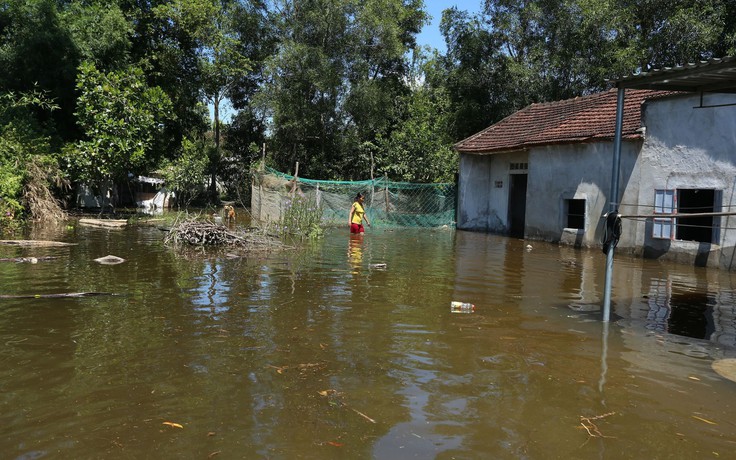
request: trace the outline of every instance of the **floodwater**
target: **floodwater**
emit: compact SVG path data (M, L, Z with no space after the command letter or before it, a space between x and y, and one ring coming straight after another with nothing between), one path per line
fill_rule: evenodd
M614 267L612 322L600 322L606 257L598 250L582 250L451 229L371 230L360 240L342 230L329 230L323 239L299 250L239 258L222 253L183 256L163 246L163 232L150 226L111 230L73 225L40 236L76 244L68 247L26 248L0 246L0 257L56 257L32 263L0 262L2 295L37 295L95 291L116 295L91 297L0 299L0 450L2 458L27 460L46 458L93 459L170 458L217 459L465 459L486 458L533 459L734 458L736 446L736 384L712 371L712 361L736 357L736 278L727 272L617 256ZM476 304L473 314L451 313L450 304L453 300ZM92 260L110 254L127 259L120 265L100 265Z

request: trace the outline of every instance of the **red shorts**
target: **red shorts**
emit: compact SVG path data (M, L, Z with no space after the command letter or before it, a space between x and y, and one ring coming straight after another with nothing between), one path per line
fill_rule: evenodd
M364 233L364 228L362 224L360 224L352 223L350 226L350 232L353 233Z

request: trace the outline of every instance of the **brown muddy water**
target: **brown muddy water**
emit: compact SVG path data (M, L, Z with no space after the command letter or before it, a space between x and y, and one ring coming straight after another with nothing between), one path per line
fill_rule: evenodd
M736 357L735 277L731 273L617 256L614 268L612 322L600 322L605 262L603 253L454 230L369 230L363 239L351 239L345 230L329 230L323 239L298 251L232 259L223 254L185 258L162 245L163 232L150 227L107 230L74 225L43 236L77 244L61 248L0 248L0 257L56 257L36 264L0 262L1 294L34 295L93 290L118 294L99 297L0 299L0 457L10 459L164 459L373 459L518 459L692 459L736 457L736 385L711 369L714 360ZM476 304L474 314L450 313L453 300ZM127 259L120 265L99 265L92 260L110 254Z

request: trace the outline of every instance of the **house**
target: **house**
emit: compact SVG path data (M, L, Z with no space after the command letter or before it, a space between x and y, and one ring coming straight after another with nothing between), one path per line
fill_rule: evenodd
M154 177L136 176L129 174L127 182L114 184L108 182L104 187L105 191L103 196L94 188L85 184L77 184L75 203L76 208L99 209L112 206L113 200L116 206L123 206L134 205L143 209L145 213L160 213L164 209L170 208L174 194L165 187L164 179Z
M460 157L457 227L463 230L483 231L586 247L600 246L603 216L613 203L622 217L622 232L617 250L647 257L676 259L681 262L732 269L735 265L736 215L729 215L736 193L736 95L729 92L736 85L732 73L724 74L722 64L730 70L736 68L736 60L725 59L687 67L681 72L664 72L663 84L656 86L642 76L619 81L618 89L561 101L531 105L455 145ZM618 158L619 198L613 198L617 111L619 104L622 115ZM705 89L705 73L709 71L728 83ZM684 86L685 77L703 84L697 90ZM665 84L682 76L678 86ZM626 88L621 102L622 86Z
M143 208L146 212L159 213L163 210L171 207L171 200L173 193L166 188L164 179L155 177L137 176L131 180L134 186L133 193L135 202L138 208Z

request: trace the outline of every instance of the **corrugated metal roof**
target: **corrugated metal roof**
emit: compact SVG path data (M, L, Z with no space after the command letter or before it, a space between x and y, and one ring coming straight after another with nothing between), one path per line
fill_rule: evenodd
M736 57L727 57L723 58L715 58L705 61L672 67L664 67L660 69L655 69L630 75L611 81L617 88L634 89L649 89L673 91L702 92L736 92Z

